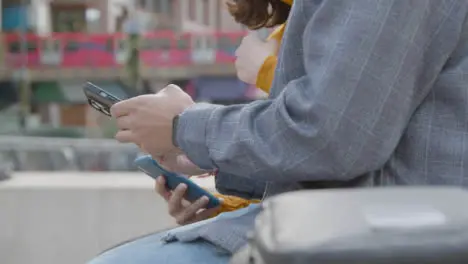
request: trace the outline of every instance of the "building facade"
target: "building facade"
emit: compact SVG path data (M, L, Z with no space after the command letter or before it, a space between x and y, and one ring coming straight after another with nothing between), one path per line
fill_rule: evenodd
M234 21L227 11L224 1L220 0L0 0L1 11L0 16L0 26L5 32L13 29L19 18L18 14L22 14L25 18L30 29L40 34L47 34L51 32L63 32L78 31L94 33L110 33L116 31L118 18L122 13L122 7L126 8L137 17L146 18L146 28L151 29L166 28L186 32L239 31L242 27Z
M121 59L120 55L125 53L125 47L121 49L121 35L112 33L118 31L125 9L129 12L127 19L137 20L140 26L149 33L144 40L149 49L141 52L141 77L150 89L156 90L170 83L177 83L188 89L195 98L208 101L230 102L243 98L250 88L237 80L232 62L234 51L242 34L242 27L234 21L227 11L224 0L0 0L1 7L0 22L3 33L4 46L0 45L0 56L5 58L0 64L0 78L4 83L0 88L19 91L20 81L15 75L21 71L23 53L26 52L28 78L27 82L30 90L32 106L31 112L44 123L56 127L66 126L73 127L94 123L93 119L102 118L98 113L90 112L81 90L82 83L90 79L113 93L127 92L125 59ZM18 31L26 32L22 29L37 33L27 37L27 50L21 49L23 40ZM177 35L191 34L188 43L183 44ZM158 35L149 36L153 32L169 32L169 37ZM219 44L228 41L228 47ZM170 47L166 46L165 41L171 42Z

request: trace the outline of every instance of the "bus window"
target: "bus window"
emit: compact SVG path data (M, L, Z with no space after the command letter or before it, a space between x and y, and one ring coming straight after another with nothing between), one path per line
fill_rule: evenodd
M143 39L141 42L141 49L144 50L164 50L166 51L171 49L171 39L159 38L155 37L157 38Z
M123 51L127 50L128 46L127 44L127 40L125 39L118 39L116 43L116 49L119 51Z
M79 42L73 41L74 40L70 40L66 42L65 49L66 52L75 52L79 50L80 49L80 45Z
M217 48L223 51L227 51L228 52L234 49L235 49L235 45L232 40L232 39L226 36L222 36L218 38L218 43Z
M62 61L62 55L60 49L60 40L54 39L47 39L42 41L40 60L42 64L47 65L57 65L61 63Z
M60 44L59 40L53 40L47 39L49 40L43 40L42 45L42 50L45 52L59 52L60 48ZM66 50L69 51L74 51L78 49L77 47L74 49L73 50L74 46L73 45L77 46L77 44L75 43L68 42L66 46Z
M114 42L112 38L107 38L105 46L105 51L108 52L113 52L114 50Z
M10 42L8 46L8 51L11 53L19 54L22 53L22 45L21 41L13 41L15 42ZM26 52L31 52L35 51L37 47L36 44L36 43L28 41L27 43L26 41Z
M215 47L215 41L211 36L207 36L203 35L201 36L195 36L193 37L194 43L194 49L203 50L213 50Z
M177 49L182 50L186 50L190 48L190 42L188 38L184 37L179 37L181 38L177 39Z

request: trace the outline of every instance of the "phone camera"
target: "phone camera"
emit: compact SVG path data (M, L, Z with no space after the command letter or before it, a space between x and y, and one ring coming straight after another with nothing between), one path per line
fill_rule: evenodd
M89 101L91 106L97 110L100 111L109 116L111 116L110 112L108 108L104 106L100 103L96 101L92 100Z

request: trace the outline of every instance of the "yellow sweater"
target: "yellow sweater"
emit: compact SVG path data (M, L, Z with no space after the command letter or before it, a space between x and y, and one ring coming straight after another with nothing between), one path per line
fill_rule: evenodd
M256 82L256 86L269 94L270 87L274 78L274 74L277 63L277 55L272 55L267 58L262 66L259 71ZM284 33L285 28L285 24L281 24L268 38L270 40L274 39L280 44L282 40ZM283 0L286 4L292 5L293 0Z
M272 83L277 62L277 55L272 55L267 57L258 74L256 84L257 87L268 93L270 89ZM223 212L227 212L236 210L242 208L246 207L252 203L259 203L261 200L248 200L241 198L233 196L229 196L220 194L215 194L216 197L223 199L223 202L216 214L213 216L215 216ZM285 28L285 24L278 27L267 39L273 39L279 43L281 43ZM281 0L290 5L292 5L293 0Z

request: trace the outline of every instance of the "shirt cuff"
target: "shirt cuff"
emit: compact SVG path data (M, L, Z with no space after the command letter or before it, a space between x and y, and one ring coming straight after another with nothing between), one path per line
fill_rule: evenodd
M202 169L207 170L213 170L217 168L211 159L207 142L207 127L209 124L210 118L215 110L220 107L219 105L207 104L198 103L200 104L195 104L184 111L179 117L178 126L176 133L176 142L179 147L187 156L192 162Z

